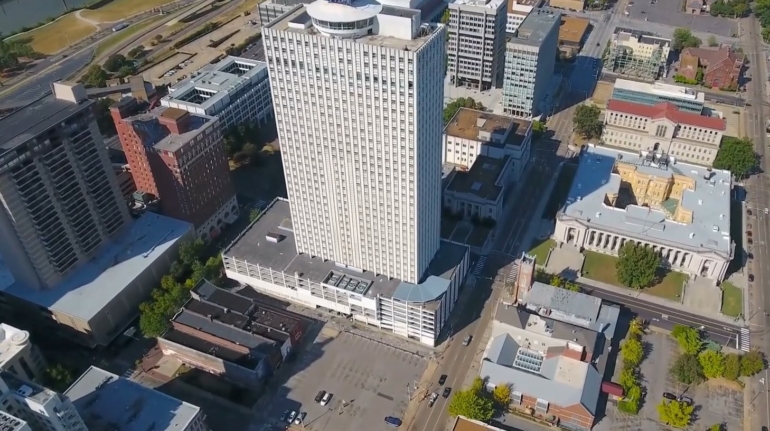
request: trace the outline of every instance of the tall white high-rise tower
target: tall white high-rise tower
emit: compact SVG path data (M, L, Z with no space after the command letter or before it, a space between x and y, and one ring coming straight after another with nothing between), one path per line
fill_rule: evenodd
M420 13L407 1L384 4L372 0L334 1L318 0L305 6L299 6L287 16L266 26L263 34L293 225L298 252L327 259L352 268L369 271L417 284L440 246L442 108L446 36L443 26L421 23Z

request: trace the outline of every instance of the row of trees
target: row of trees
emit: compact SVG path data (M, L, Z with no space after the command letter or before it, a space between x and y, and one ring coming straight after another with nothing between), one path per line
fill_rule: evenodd
M573 123L574 131L585 139L595 139L600 137L602 132L602 122L600 118L601 111L600 108L594 105L585 104L577 107L573 117Z
M444 124L448 124L459 110L462 108L466 108L478 110L483 110L485 109L484 105L480 102L475 101L473 98L466 98L462 97L453 100L446 106L443 112L443 120Z
M703 68L698 68L695 76L692 80L688 78L683 75L679 74L674 75L674 82L689 85L702 85L704 78L704 73Z
M671 368L671 374L680 382L686 384L697 384L709 379L722 378L735 381L740 377L753 376L765 368L765 356L759 350L753 350L743 355L735 353L725 354L719 350L709 349L704 349L704 344L700 333L697 329L682 325L675 325L671 334L679 345L681 352Z
M632 414L637 414L640 408L640 404L642 400L643 392L640 380L640 374L639 367L644 358L644 346L641 339L643 332L643 323L637 317L630 322L629 333L622 346L620 352L622 359L622 366L619 379L619 384L623 387L624 393L624 398L618 404L618 409L624 412Z
M754 4L753 10L756 16L762 27L762 35L765 42L770 42L770 0L756 0Z
M717 16L735 18L745 17L750 11L750 6L746 0L716 0L710 7L710 14L713 16Z
M538 268L535 273L535 281L551 285L557 287L576 292L581 292L582 290L578 284L563 277L559 275L555 274L551 274L547 272L542 268Z
M22 41L8 41L2 40L2 34L0 34L0 73L10 70L18 66L20 58L28 58L30 59L39 58L41 55L33 50L30 45Z
M496 411L503 411L507 410L511 401L511 396L512 390L510 385L498 385L491 391L488 390L484 381L481 377L476 377L471 385L468 389L456 391L449 403L448 408L448 412L452 417L461 416L484 422L489 422L494 416Z
M201 239L197 240L181 244L179 248L179 257L172 265L168 274L161 278L160 286L152 291L151 299L140 305L140 329L146 337L153 338L161 336L168 327L170 319L189 298L191 289L197 285L202 279L206 279L216 284L220 283L223 275L221 257L217 256L209 258L205 263L202 259L206 245Z

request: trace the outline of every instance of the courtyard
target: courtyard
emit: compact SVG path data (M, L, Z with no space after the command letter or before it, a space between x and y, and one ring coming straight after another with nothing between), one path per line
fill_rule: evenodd
M389 427L382 419L387 416L403 417L411 393L421 380L427 367L427 358L350 332L341 332L327 325L309 347L297 357L293 374L261 411L266 412L261 430L283 430L286 424L279 422L283 411L307 412L303 429L314 431L334 431L348 429L374 431L385 430ZM322 390L334 395L326 406L322 406L314 401L316 394Z
M582 270L582 276L587 278L618 287L627 288L617 280L616 273L616 269L617 257L590 251L584 251L585 258ZM659 272L659 282L656 284L643 290L644 293L677 302L681 302L682 293L684 284L688 277L685 274L661 268Z

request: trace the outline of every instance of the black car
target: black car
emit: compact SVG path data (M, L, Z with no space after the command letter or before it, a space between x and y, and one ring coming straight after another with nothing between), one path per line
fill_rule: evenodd
M748 277L748 281L750 282L754 282L754 276L753 274L749 274Z
M446 381L448 377L446 374L442 374L439 379L438 382L438 383L441 387Z
M662 394L663 398L670 400L677 400L677 397L673 394L669 392L665 392Z
M323 390L320 390L314 399L316 403L320 403L326 394L327 393Z
M450 394L452 389L451 387L445 387L445 388L443 391L442 396L447 399Z

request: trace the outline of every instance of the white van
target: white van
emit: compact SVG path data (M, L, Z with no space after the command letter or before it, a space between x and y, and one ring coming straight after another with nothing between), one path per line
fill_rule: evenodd
M328 404L332 397L332 394L327 392L323 397L321 400L320 404L323 406L325 406Z

